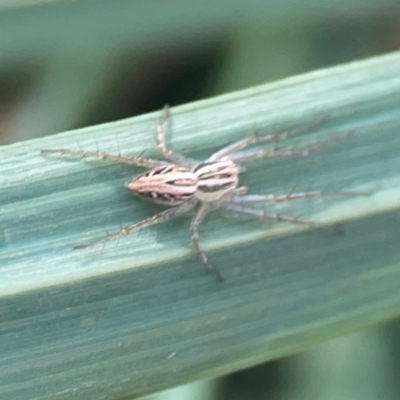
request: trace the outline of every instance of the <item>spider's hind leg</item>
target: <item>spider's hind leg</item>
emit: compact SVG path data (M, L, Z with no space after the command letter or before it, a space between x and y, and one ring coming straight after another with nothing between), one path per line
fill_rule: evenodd
M175 207L167 209L151 217L129 226L122 229L118 232L114 234L112 234L100 239L86 244L75 246L74 249L81 249L95 246L99 244L108 242L133 233L141 230L152 225L160 223L165 222L171 219L182 215L194 208L195 202L187 201Z
M153 168L167 164L166 162L149 159L142 158L138 157L127 157L120 155L116 155L108 153L97 151L74 150L70 149L60 148L54 149L45 149L41 150L41 154L58 154L61 156L67 156L76 157L80 159L87 158L91 158L99 160L109 161L113 162L120 163L137 166L147 168Z

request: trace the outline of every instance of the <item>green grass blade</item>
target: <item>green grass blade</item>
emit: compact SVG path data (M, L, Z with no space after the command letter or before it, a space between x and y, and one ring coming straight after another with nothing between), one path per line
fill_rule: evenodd
M264 159L250 164L242 182L255 194L271 193L282 194L292 190L370 190L371 197L329 199L321 201L305 201L277 209L282 213L328 223L341 223L344 234L305 230L286 224L266 224L245 219L226 218L216 210L201 228L202 243L227 281L220 285L202 269L190 245L188 226L190 217L184 217L94 249L74 251L72 246L90 241L147 217L163 208L139 201L126 192L123 183L142 170L114 164L77 162L40 156L40 149L62 147L157 157L154 135L157 113L0 148L0 223L2 227L0 234L0 391L4 399L50 399L124 398L140 396L202 378L216 376L297 351L316 343L397 316L400 312L400 211L400 53L394 54L300 76L172 109L173 117L168 141L173 149L199 159L259 129L296 125L328 113L331 119L324 127L291 140L289 147L306 145L354 131L352 139L306 158Z

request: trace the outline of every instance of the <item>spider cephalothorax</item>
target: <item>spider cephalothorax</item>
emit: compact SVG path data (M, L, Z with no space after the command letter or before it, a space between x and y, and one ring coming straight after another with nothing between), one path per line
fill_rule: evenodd
M200 259L206 268L211 271L218 280L223 280L217 268L211 263L199 244L198 227L212 208L220 208L232 213L248 215L266 221L281 221L317 227L323 227L322 225L309 221L267 213L250 205L260 203L279 203L294 200L335 195L354 196L360 193L342 192L302 192L283 195L247 195L247 188L239 186L239 174L245 170L241 164L250 160L265 157L306 156L313 152L345 140L348 135L329 141L321 142L315 146L296 149L285 149L265 148L242 151L249 146L281 139L315 128L326 121L325 117L297 128L263 136L251 136L227 146L215 153L203 163L173 152L167 148L165 141L165 124L169 116L169 109L166 105L157 126L156 140L159 151L168 162L142 158L130 158L101 152L61 149L53 149L43 150L44 153L58 153L82 157L93 157L98 159L107 160L148 168L146 172L138 176L126 184L126 188L142 199L170 207L151 217L127 227L116 233L87 244L76 246L76 248L83 248L92 246L136 232L144 228L184 214L199 206L190 226L192 241Z

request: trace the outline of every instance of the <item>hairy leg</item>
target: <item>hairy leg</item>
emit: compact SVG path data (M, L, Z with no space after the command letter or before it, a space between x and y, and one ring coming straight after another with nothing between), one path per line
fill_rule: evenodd
M169 107L165 105L156 130L156 138L157 146L160 152L164 158L171 161L175 164L187 168L191 168L199 163L194 160L186 157L182 155L169 150L166 144L165 137L165 126L170 116Z
M206 254L202 249L200 245L199 240L198 228L201 223L209 211L209 206L203 204L200 208L195 216L192 220L190 228L192 236L191 238L199 258L207 270L209 270L215 277L219 281L223 282L223 278L218 270L209 260Z
M115 155L103 152L95 151L74 150L61 148L59 149L48 149L40 150L42 154L58 153L62 156L64 155L68 156L77 157L81 159L86 158L95 158L93 159L103 160L132 165L140 167L150 168L154 168L158 166L167 165L169 164L167 162L141 158L140 157L134 158L126 157L119 155Z
M267 195L256 195L234 196L231 203L240 204L270 203L275 204L295 200L316 198L337 196L348 197L367 196L367 193L357 192L331 192L315 191L313 192L304 192L292 193L281 195L275 195L271 194Z
M324 116L324 117L316 119L308 123L281 131L279 131L266 135L262 136L254 135L241 140L234 143L223 148L211 156L207 161L214 161L219 160L231 154L242 150L251 145L257 144L264 143L277 140L277 141L284 140L292 136L313 130L327 122L329 118L328 116Z
M300 156L307 156L312 153L323 149L343 142L349 138L353 134L350 132L343 136L336 138L332 140L323 141L313 146L306 147L302 148L286 149L275 149L271 148L256 150L252 150L235 153L229 157L232 161L236 163L240 163L248 161L253 159L257 159L267 157L277 157Z
M318 229L324 229L331 230L337 233L341 233L340 229L336 227L328 226L310 221L303 220L301 219L274 214L269 214L261 210L250 208L237 204L230 203L222 207L226 210L234 214L239 215L246 215L264 221L282 222L286 222L298 225L303 225Z
M195 202L188 201L176 207L167 209L151 217L139 222L124 228L119 232L112 234L100 239L86 244L75 246L74 249L80 249L95 246L99 244L107 242L130 234L141 230L152 225L160 223L165 222L171 219L182 215L194 208Z

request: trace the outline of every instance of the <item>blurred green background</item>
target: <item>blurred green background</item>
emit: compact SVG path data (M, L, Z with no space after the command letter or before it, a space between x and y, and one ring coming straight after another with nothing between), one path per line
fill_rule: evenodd
M274 0L186 1L182 0L152 1L105 0L78 1L0 0L0 143L5 144L81 127L119 119L160 109L166 103L176 105L240 89L316 69L386 53L400 48L400 2L393 0L358 1L326 0ZM371 330L343 337L315 347L299 355L273 362L214 381L202 382L161 394L157 398L186 399L226 399L313 400L400 399L399 323L395 321Z

